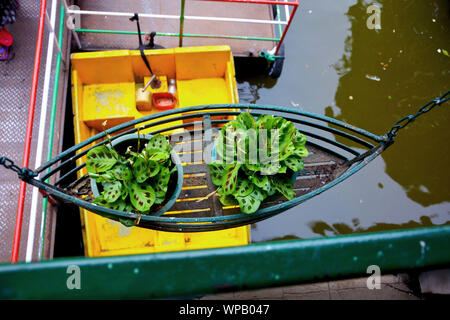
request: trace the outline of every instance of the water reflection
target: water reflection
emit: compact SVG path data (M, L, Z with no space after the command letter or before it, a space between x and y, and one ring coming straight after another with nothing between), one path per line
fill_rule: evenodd
M278 81L275 79L267 79L267 77L259 76L261 77L245 77L237 78L238 86L238 93L240 102L245 103L249 103L254 104L258 102L260 98L259 90L263 88L271 89L276 83Z
M343 222L331 224L324 221L313 221L308 224L312 232L317 235L324 236L333 236L351 234L360 233L375 232L414 228L423 227L429 227L438 225L440 224L434 224L429 216L421 216L419 221L411 220L407 222L398 224L392 223L386 223L380 222L368 227L361 227L359 219L356 218L352 219L352 224L341 223ZM272 241L277 241L299 239L303 238L290 234L289 234L282 237L275 237L269 240ZM449 221L441 225L450 225Z
M450 20L449 15L450 4L447 0L421 1L405 1L303 0L286 39L286 57L283 73L275 84L268 84L266 77L238 78L240 101L294 107L337 118L377 134L383 134L401 117L415 112L424 103L449 89L450 79L450 58L442 54L442 49L449 51ZM336 234L335 225L349 226L341 228L350 232L359 232L421 226L445 224L450 221L450 151L448 123L450 116L450 104L437 108L401 131L394 145L357 174L319 196L270 219L255 224L252 229L252 242L258 242L287 237L311 238L320 235L314 226L316 222L323 222L333 230L322 235ZM368 30L366 26L366 6L377 2L381 7L381 31ZM354 227L355 218L360 223Z
M382 6L381 30L371 30L366 27L367 14L366 9L368 5L366 1L359 0L348 10L347 15L351 24L351 34L346 38L345 53L334 66L340 77L334 101L341 112L335 115L332 108L325 109L327 114L378 134L384 134L394 122L406 115L415 113L420 106L449 89L450 79L450 58L437 51L447 48L450 31L449 16L449 2L445 0L435 1L387 1L381 0L377 2ZM445 106L434 110L402 131L393 147L382 155L386 162L386 173L403 186L408 197L424 206L450 200L450 170L445 170L450 163L450 131L447 126L450 119L449 107Z
M426 227L434 226L437 224L434 224L429 216L422 216L419 221L411 220L407 222L399 224L389 223L376 223L370 227L364 228L359 225L360 221L356 218L352 220L352 225L347 224L343 223L339 223L329 224L323 221L315 221L310 223L309 225L313 233L323 236L330 236L350 234L371 232L386 231L392 230L409 228ZM449 222L443 224L446 225L450 224Z

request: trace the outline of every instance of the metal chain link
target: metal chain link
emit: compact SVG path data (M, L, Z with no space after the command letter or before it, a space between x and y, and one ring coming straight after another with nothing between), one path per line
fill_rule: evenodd
M29 180L29 179L37 176L39 174L28 168L21 168L14 164L14 162L10 159L6 157L2 156L0 158L0 165L2 165L6 168L11 170L17 173L20 179L25 180Z
M412 122L418 117L423 114L428 112L435 107L440 105L446 102L450 99L449 94L450 96L450 91L448 91L440 97L433 100L422 106L416 114L407 116L397 121L393 127L389 131L386 135L389 140L394 140L393 139L397 134L400 129L402 129Z

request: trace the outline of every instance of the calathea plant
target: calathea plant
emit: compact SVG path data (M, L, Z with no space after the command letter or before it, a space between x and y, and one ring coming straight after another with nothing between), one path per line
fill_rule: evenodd
M238 205L243 213L252 213L258 210L260 204L268 198L272 199L283 195L289 200L294 198L293 184L297 172L303 169L303 158L308 156L308 152L305 146L306 138L291 122L283 118L270 115L262 115L255 119L250 113L241 113L236 119L223 126L215 142L215 159L207 165L210 170L210 175L213 182L218 188L216 192L223 206Z
M102 186L103 192L92 201L96 204L120 211L135 212L141 214L148 214L154 211L153 208L163 203L165 199L171 174L177 170L171 160L171 154L172 148L163 135L155 135L145 142L138 133L137 147L130 145L123 154L119 154L111 143L93 148L87 153L86 166L89 176Z

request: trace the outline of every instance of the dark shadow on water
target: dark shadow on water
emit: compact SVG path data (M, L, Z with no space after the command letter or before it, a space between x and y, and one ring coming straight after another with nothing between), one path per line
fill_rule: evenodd
M340 77L335 99L336 105L341 112L334 114L332 107L326 108L326 115L333 117L380 135L385 134L395 122L404 116L415 113L422 105L450 89L450 58L442 53L442 49L449 49L450 20L449 16L450 2L446 0L425 1L417 0L376 1L381 7L381 30L371 30L366 27L367 13L367 2L360 0L348 9L347 16L351 23L350 36L346 39L345 52L342 58L333 65ZM423 206L428 206L450 200L450 131L447 126L450 120L449 104L436 108L417 120L399 133L396 143L382 155L386 163L386 173L403 187L408 197Z
M360 227L358 219L353 219L353 225L349 225L344 223L336 223L331 225L323 221L314 221L309 224L312 231L316 234L323 236L332 236L349 234L362 233L372 232L387 231L393 230L414 228L435 226L437 224L433 224L429 216L425 216L420 217L420 222L414 221L411 220L405 223L400 224L386 223L376 223L368 228L364 228ZM448 222L443 225L450 225L450 222Z

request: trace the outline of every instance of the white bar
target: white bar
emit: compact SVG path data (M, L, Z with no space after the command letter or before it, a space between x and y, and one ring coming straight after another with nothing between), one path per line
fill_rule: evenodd
M195 20L218 21L234 22L249 23L272 24L279 24L286 25L287 21L264 20L252 19L231 18L215 17L193 16L184 16L185 20ZM68 14L81 14L92 15L113 16L117 16L132 17L135 13L117 12L98 11L76 10L68 10ZM139 17L150 18L173 19L178 19L181 18L177 15L171 15L149 14L139 14Z
M47 25L51 32L54 36L53 39L58 51L58 52L62 54L62 52L57 40L56 35L55 33L49 17L46 10L46 19Z
M55 25L56 17L56 9L58 0L52 0L50 23L51 28L50 29L47 46L47 52L43 92L39 127L38 140L36 154L35 167L40 167L42 160L44 140L46 135L45 123L46 123L50 81L52 68L53 51L54 45L53 47L52 39L54 36L53 26ZM28 234L26 254L25 262L31 262L33 254L37 211L39 192L38 188L34 187L33 189Z
M285 16L286 22L287 25L287 21L289 20L290 13L289 15L289 6L287 5L285 5L285 12L286 18ZM285 2L288 2L288 0L285 0Z

